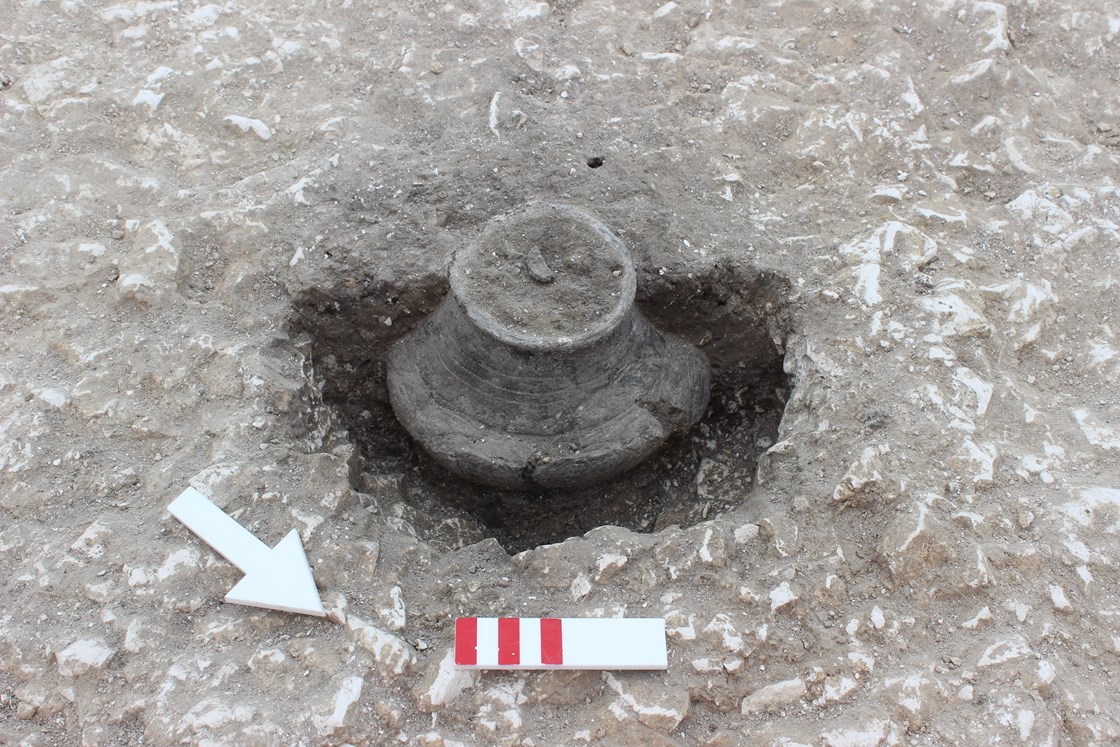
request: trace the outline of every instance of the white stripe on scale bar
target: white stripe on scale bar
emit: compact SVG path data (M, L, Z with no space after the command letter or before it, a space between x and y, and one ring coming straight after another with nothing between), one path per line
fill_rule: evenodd
M541 633L540 620L536 618L520 618L520 665L537 667L541 665Z
M483 618L479 617L477 621L477 666L486 666L495 667L498 663L498 618Z
M563 623L563 668L578 669L667 669L667 650L664 618L564 618Z

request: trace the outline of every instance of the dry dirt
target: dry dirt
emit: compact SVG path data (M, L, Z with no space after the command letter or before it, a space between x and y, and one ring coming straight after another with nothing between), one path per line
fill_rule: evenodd
M1112 2L704 2L320 2L299 4L0 0L0 741L15 744L787 745L1118 744L1120 401L1116 285L1120 278L1120 12ZM598 215L627 241L639 272L639 302L650 319L701 344L714 362L713 412L626 486L575 499L485 495L447 481L415 454L385 406L384 350L443 297L447 260L493 216L534 199L579 205ZM665 616L670 668L662 673L461 673L449 668L453 616ZM271 545L298 528L330 616L319 620L221 603L241 574L167 514L167 503L193 484Z

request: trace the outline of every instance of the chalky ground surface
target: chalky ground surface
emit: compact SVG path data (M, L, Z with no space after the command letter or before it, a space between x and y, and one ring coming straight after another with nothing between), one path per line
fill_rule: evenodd
M770 3L421 2L197 5L187 0L111 3L0 2L0 626L0 736L27 745L204 743L685 745L1110 744L1120 739L1117 535L1120 531L1120 406L1116 283L1120 280L1120 13L1112 2ZM792 384L777 437L719 445L688 482L647 485L735 507L687 527L646 534L614 527L510 556L468 517L432 518L401 497L412 471L365 473L339 417L321 398L333 381L368 380L361 358L335 355L292 322L296 308L330 322L356 307L368 311L369 333L407 328L441 289L447 258L490 218L532 198L584 205L622 235L648 283L684 288L730 265L768 272L790 323L774 328ZM667 619L669 670L655 673L484 673L452 671L453 617L624 615ZM329 613L321 620L221 604L240 574L164 511L189 483L270 545L298 528ZM735 453L760 461L749 482L736 478ZM701 292L680 301L681 314L712 300Z

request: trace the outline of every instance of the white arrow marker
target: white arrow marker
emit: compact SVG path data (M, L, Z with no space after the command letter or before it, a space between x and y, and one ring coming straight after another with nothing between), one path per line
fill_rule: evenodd
M245 576L226 595L225 602L316 616L326 616L298 532L294 529L271 549L194 488L187 488L167 507L171 514L243 572Z

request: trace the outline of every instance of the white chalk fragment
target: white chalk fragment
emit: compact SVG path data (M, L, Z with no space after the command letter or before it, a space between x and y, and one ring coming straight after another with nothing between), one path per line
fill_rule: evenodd
M80 639L56 654L59 673L65 676L78 676L92 669L99 669L105 666L116 652L101 639Z
M1077 408L1072 413L1083 434L1090 444L1100 447L1105 450L1120 449L1120 435L1107 426L1099 423L1093 415L1083 408Z
M313 721L318 729L333 733L344 728L345 724L355 705L360 698L364 682L363 678L358 676L349 676L344 679L335 695L332 705L332 712L324 716L316 716Z
M148 89L141 89L136 95L132 102L133 106L147 105L152 113L157 110L165 94L156 92Z
M499 104L501 93L499 92L495 92L489 104L489 128L495 135L499 134L497 130L499 113Z
M775 611L792 603L800 597L791 589L788 581L784 581L769 592L771 611Z
M227 115L224 119L231 127L236 129L243 133L251 132L263 141L269 141L273 135L273 131L263 121L238 115Z
M988 646L978 659L976 668L984 668L1000 664L1029 655L1031 651L1023 635L1016 634L1006 639L1000 640Z
M1050 584L1048 588L1052 606L1059 611L1068 611L1073 608L1064 590L1060 585L1054 584Z
M741 708L741 713L745 715L756 712L777 710L785 706L795 703L807 694L807 687L803 679L795 678L774 683L761 688L753 692L742 701Z
M990 621L994 619L989 606L985 606L980 610L970 619L962 623L960 627L965 629L974 630L981 626L985 622Z

